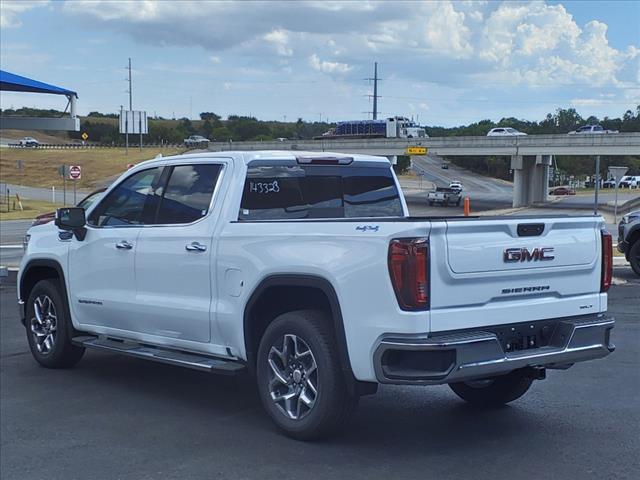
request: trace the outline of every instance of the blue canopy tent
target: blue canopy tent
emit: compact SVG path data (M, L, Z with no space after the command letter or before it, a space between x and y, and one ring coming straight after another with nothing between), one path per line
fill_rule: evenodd
M0 91L23 92L46 94L63 95L67 97L69 101L70 111L70 117L52 118L28 117L12 117L3 115L0 119L0 128L5 129L32 130L56 130L79 131L80 125L79 119L76 115L76 100L78 97L77 92L18 75L0 69Z
M0 70L0 91L6 91L27 92L40 93L55 94L78 97L76 92L52 85L32 79L18 75L2 70Z

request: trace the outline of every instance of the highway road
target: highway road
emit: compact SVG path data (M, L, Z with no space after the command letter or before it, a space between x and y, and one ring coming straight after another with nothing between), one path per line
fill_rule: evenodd
M448 169L442 169L443 158L433 155L412 157L412 170L426 180L432 182L437 186L448 186L451 181L456 180L460 181L464 187L463 195L468 195L471 199L472 204L476 209L483 210L498 208L508 208L512 206L513 190L512 183L502 180L483 176L461 167L450 163ZM594 204L594 194L580 194L579 195L551 197L552 202L547 206L550 208L587 210L592 208ZM640 189L634 190L619 190L618 195L618 204L621 205L629 200L640 197ZM612 204L615 200L615 194L612 190L606 189L599 192L598 205Z
M55 192L55 197L51 188L33 187L10 184L3 184L0 188L2 194L4 196L7 188L11 196L17 194L22 198L51 202L55 199L55 203L70 205L74 204L73 184L70 180L67 184L66 195L62 187L56 187ZM85 196L91 192L90 190L76 189L76 203L83 199Z

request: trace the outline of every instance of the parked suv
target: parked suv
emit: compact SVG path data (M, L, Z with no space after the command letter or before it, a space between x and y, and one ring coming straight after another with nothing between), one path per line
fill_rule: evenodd
M32 227L17 279L20 312L33 358L47 368L73 367L90 348L228 376L251 371L263 406L276 425L290 436L303 439L323 437L345 426L361 395L374 393L379 384L424 385L448 384L457 396L479 406L501 405L519 399L548 368L565 369L578 362L605 357L615 349L609 338L615 321L606 312L612 268L612 239L600 216L498 217L410 217L397 179L387 158L322 152L256 151L206 153L159 158L133 166L86 209L75 207L57 209L55 222Z
M619 184L619 188L639 188L640 184L640 176L625 176L620 180Z
M640 277L640 210L629 213L621 218L618 228L618 250L625 255L635 273Z

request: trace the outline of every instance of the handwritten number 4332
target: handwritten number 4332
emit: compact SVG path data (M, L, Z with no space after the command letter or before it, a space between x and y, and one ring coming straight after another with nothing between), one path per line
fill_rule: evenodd
M250 182L249 186L250 192L254 193L263 194L276 193L280 192L280 188L277 179L272 182Z

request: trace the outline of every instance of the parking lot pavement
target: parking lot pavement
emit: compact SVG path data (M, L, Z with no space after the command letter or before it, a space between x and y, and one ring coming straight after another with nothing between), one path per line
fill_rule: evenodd
M535 479L635 478L640 468L640 401L640 317L640 280L627 268L615 270L616 284L610 291L610 310L618 319L612 335L618 350L605 359L577 365L566 371L548 371L548 379L536 383L525 397L504 408L484 411L466 406L445 387L381 387L377 395L362 398L359 409L343 437L317 443L300 443L280 436L262 410L251 379L218 377L110 354L91 352L72 370L47 370L36 365L28 352L23 328L19 325L14 306L15 287L0 284L0 395L0 478L5 479L134 479L203 478L408 479L412 478Z

